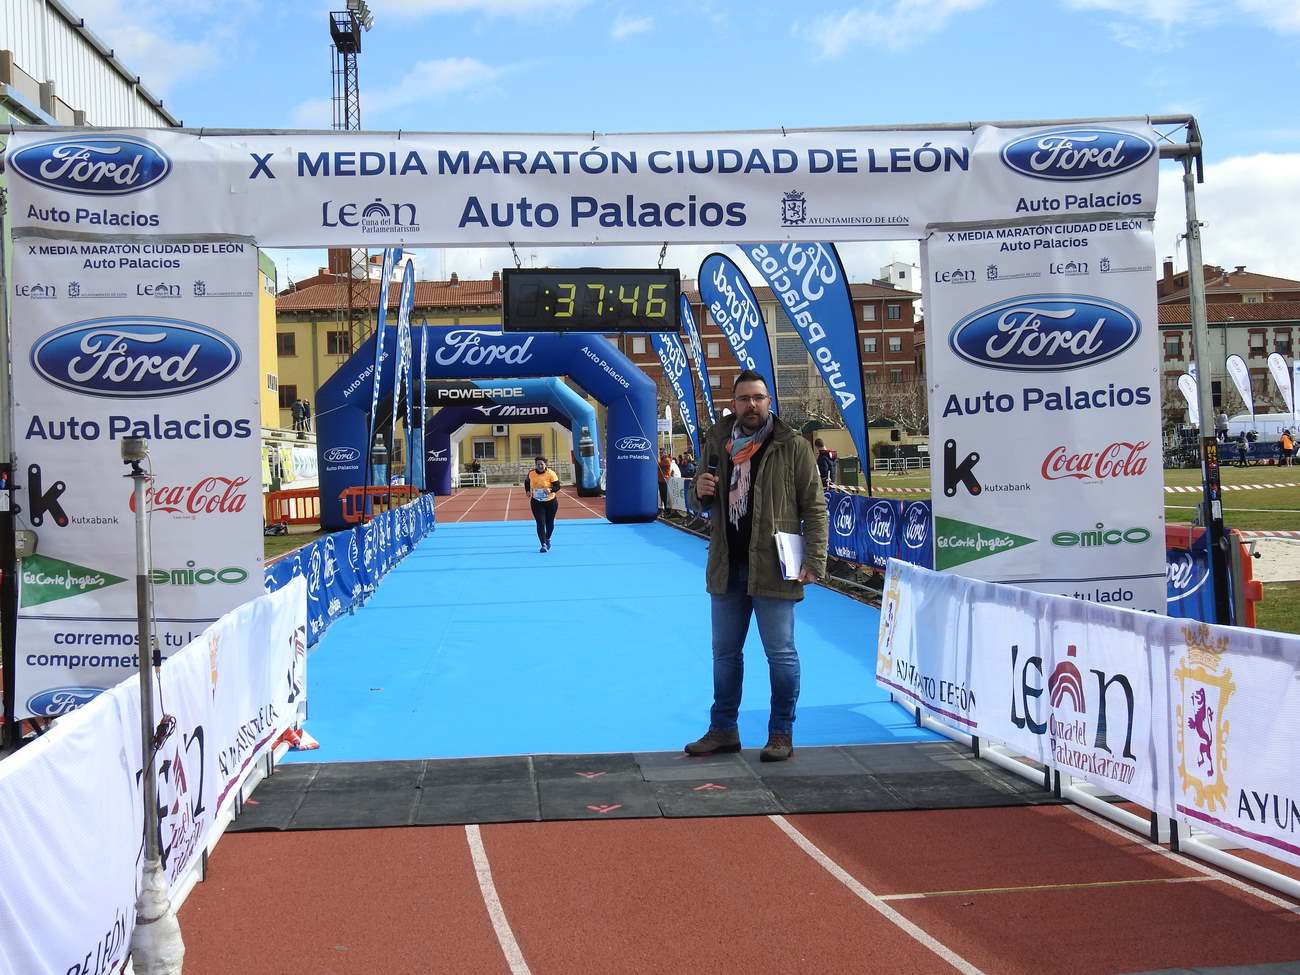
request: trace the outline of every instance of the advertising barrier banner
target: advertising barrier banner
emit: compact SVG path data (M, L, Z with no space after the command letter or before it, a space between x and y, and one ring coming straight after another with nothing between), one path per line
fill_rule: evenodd
M8 882L0 888L0 931L6 932L0 975L27 975L34 972L105 973L120 971L128 955L143 862L139 689L136 679L128 679L101 693L86 706L59 718L47 733L0 764L0 869ZM225 616L164 663L161 672L161 695L176 723L161 745L154 765L159 811L159 841L164 873L174 895L217 840L220 817L255 762L295 720L305 692L305 583L297 580L274 595L257 598Z
M1027 127L984 125L964 129L799 130L640 134L280 133L162 130L94 131L39 127L19 129L9 139L6 165L16 221L36 228L169 234L250 234L262 247L297 247L530 243L552 244L697 242L722 243L787 240L860 240L921 239L930 223L1003 221L1043 214L1154 212L1157 199L1157 135L1146 120L1122 120Z
M133 491L120 455L124 437L147 437L154 596L161 652L172 655L222 614L260 593L262 514L257 482L260 442L256 248L244 241L156 242L20 237L13 259L12 342L13 413L19 504L37 537L37 553L20 562L15 717L54 717L135 672L137 665L136 556Z
M679 296L680 304L680 320L688 335L690 353L693 359L702 394L707 420L710 427L716 421L716 417L711 386L709 380L705 352L689 298L684 293Z
M1300 740L1288 732L1300 715L1300 637L1180 620L936 573L893 560L886 576L877 649L877 683L961 731L1007 744L1014 751L1099 786L1167 817L1175 817L1266 854L1299 865Z
M779 413L776 377L770 344L761 308L753 291L739 267L725 255L714 253L705 258L699 270L699 287L702 302L727 341L732 354L742 370L753 370L766 379L771 399L771 411Z
M1162 612L1165 605L1159 363L1155 294L1150 285L1155 249L1148 219L1132 218L937 232L923 248L927 329L936 339L927 345L936 568L1096 602Z

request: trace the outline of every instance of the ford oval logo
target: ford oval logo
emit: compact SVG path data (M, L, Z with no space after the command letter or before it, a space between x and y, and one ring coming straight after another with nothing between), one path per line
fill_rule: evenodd
M868 532L872 540L879 545L886 546L892 544L895 528L895 510L893 504L888 501L877 501L868 511Z
M56 717L70 712L88 703L103 692L103 688L87 687L63 687L46 690L30 697L27 702L28 710L34 715L42 717Z
M171 170L171 161L161 150L146 141L118 136L87 136L46 142L26 147L13 154L9 162L20 175L33 182L52 189L91 195L121 195L139 191L163 181Z
M929 530L930 512L928 504L922 502L909 505L904 516L903 541L906 547L913 550L921 548L929 542Z
M833 519L833 524L836 534L842 537L853 537L856 523L853 496L843 496L837 503Z
M615 445L617 450L631 452L644 452L651 450L651 445L647 438L640 437L623 437Z
M167 318L123 316L90 320L64 326L41 337L31 350L31 363L38 373L52 384L86 395L120 398L156 397L191 392L221 381L239 366L241 358L237 345L222 333L204 325Z
M1139 167L1153 156L1156 147L1153 142L1135 133L1101 128L1066 128L1037 133L1012 141L1003 148L1001 154L1004 163L1013 170L1034 178L1058 181L1079 181L1103 178L1120 174Z
M359 449L354 447L333 447L326 451L324 457L326 463L334 464L355 462L360 459L361 453Z
M1208 562L1204 563L1197 579L1197 561L1190 552L1180 551L1168 553L1167 570L1167 603L1173 603L1193 594L1202 588L1208 580L1210 571Z
M1120 354L1136 341L1141 327L1135 314L1120 304L1101 298L1064 295L1036 295L1007 300L980 310L959 321L950 332L949 345L957 355L972 364L998 369L1025 371L1061 371L1097 364Z

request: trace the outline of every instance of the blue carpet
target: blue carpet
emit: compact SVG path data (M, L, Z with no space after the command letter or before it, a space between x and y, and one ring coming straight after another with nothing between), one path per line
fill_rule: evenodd
M364 608L336 622L308 659L310 733L320 741L320 751L291 753L289 761L355 761L557 753L595 753L675 750L706 731L712 695L709 604L703 581L706 543L663 524L616 525L594 519L558 521L551 552L540 555L532 522L440 524L384 581ZM796 746L855 744L935 740L873 683L878 610L819 587L811 587L796 612L796 642L802 661L802 685L795 730ZM745 747L760 747L766 739L769 691L766 661L755 624L750 624L740 728Z

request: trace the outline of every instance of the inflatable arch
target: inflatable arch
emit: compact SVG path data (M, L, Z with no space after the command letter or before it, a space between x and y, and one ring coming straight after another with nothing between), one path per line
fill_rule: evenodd
M657 514L656 461L654 448L657 424L655 387L648 377L603 336L591 334L504 332L495 329L456 327L429 329L427 347L423 350L426 379L480 379L570 377L607 408L604 454L606 478L606 516L613 522L653 521ZM342 493L364 485L368 449L367 418L371 403L375 336L371 336L318 390L316 417L322 527L330 531L347 527L342 518ZM386 351L380 364L379 387L380 415L394 396L395 356ZM395 348L397 329L386 328L384 350ZM421 375L419 361L412 365L413 375Z
M467 425L523 423L553 423L564 427L571 434L576 465L574 487L580 496L599 496L603 469L596 414L590 403L558 378L539 379L474 381L462 386L436 389L435 402L472 397L475 405L445 405L426 419L424 432L425 466L423 486L439 495L451 494L456 456L452 447L460 440L455 434Z

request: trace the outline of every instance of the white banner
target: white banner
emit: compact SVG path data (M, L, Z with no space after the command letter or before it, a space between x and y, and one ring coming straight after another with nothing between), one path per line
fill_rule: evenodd
M1187 406L1189 426L1199 426L1200 422L1199 403L1199 393L1196 380L1190 373L1184 373L1178 377L1177 386L1185 401Z
M1156 305L1150 282L1155 250L1148 220L1131 218L937 233L922 248L927 328L935 337L927 361L937 568L1096 602L1162 612L1166 603Z
M12 355L17 501L38 538L37 553L21 561L16 716L55 716L115 684L137 668L134 501L120 452L125 437L148 437L154 598L163 655L172 654L223 613L261 593L262 515L258 485L260 429L256 249L245 242L136 242L18 237L13 263Z
M1164 816L1180 818L1264 853L1300 865L1300 742L1289 732L1300 718L1300 637L1171 619L975 581L891 560L886 578L877 651L877 682L960 731L1007 744L1013 751L1100 786Z
M1155 133L1145 120L1117 120L1023 128L986 125L970 130L806 130L640 134L575 133L566 135L321 132L278 133L159 130L88 131L36 127L11 134L6 157L14 226L97 232L250 235L263 247L445 245L515 242L531 244L872 240L922 238L929 223L995 221L1045 214L1152 213L1156 206L1158 155Z
M4 932L0 975L28 975L35 972L106 973L119 971L128 952L143 855L139 694L137 679L127 679L80 709L59 718L45 735L0 764L0 876L0 932ZM256 758L294 722L305 684L306 582L298 577L275 593L238 608L164 663L161 675L163 703L176 722L161 747L155 766L159 814L159 838L164 870L174 895L219 837L223 814Z
M1273 352L1269 356L1267 361L1270 373L1281 395L1285 405L1285 412L1289 414L1293 412L1292 379L1292 373L1285 357L1279 353Z
M1248 412L1253 416L1254 412L1253 396L1249 372L1246 362L1242 356L1234 354L1227 357L1226 364L1227 370Z

